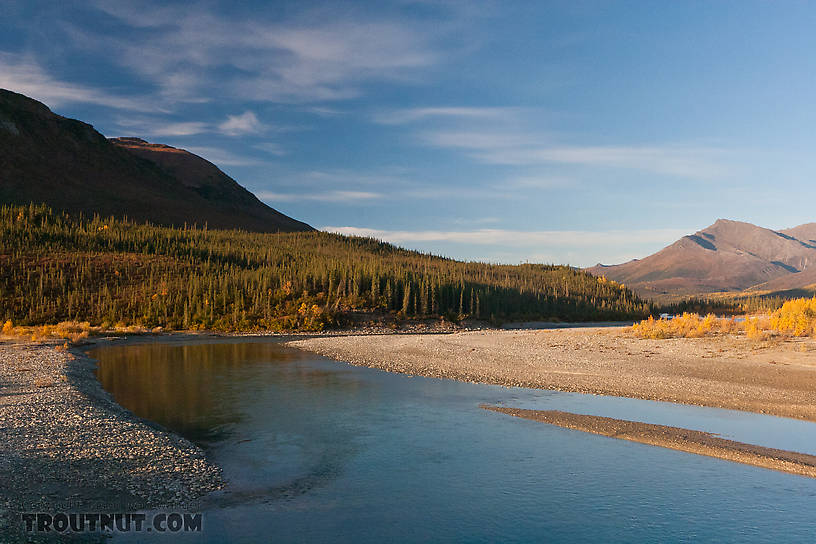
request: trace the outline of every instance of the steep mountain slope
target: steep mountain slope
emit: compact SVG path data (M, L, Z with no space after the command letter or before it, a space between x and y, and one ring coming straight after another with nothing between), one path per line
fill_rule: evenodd
M199 156L184 150L161 144L151 144L137 137L110 139L113 144L160 166L162 170L171 175L185 187L192 190L205 199L211 202L218 202L222 211L241 218L244 223L259 226L247 229L258 231L275 230L290 231L311 230L308 226L285 215L263 204L260 200L213 164ZM276 229L262 228L268 224L277 225Z
M112 143L88 124L56 115L44 104L14 92L0 89L0 203L25 204L30 202L41 203L72 213L111 215L166 225L207 224L213 228L235 228L263 232L313 230L308 226L268 207L206 160L181 150L172 150L180 156L180 161L167 161L156 158L171 153L145 150L146 142L129 140Z
M811 273L810 267L816 264L816 244L801 241L787 232L778 232L742 222L720 219L708 228L684 237L657 253L643 259L612 266L598 265L587 270L596 275L602 275L630 286L643 295L652 297L667 294L687 295L727 291L739 291L782 278L793 278L797 275L802 280ZM809 231L803 226L788 230L797 234ZM801 273L807 269L808 274Z
M797 273L789 274L751 287L749 291L756 292L774 292L808 288L807 290L816 291L816 266L812 266Z

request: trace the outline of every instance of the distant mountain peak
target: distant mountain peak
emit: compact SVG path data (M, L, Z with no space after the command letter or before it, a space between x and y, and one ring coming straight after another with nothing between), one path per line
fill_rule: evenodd
M777 285L807 285L816 280L816 223L810 223L781 231L775 231L745 222L719 218L710 226L684 237L656 253L642 259L617 265L600 265L587 269L592 273L625 283L644 296L679 295L697 295L726 291L740 291L758 286L772 288Z

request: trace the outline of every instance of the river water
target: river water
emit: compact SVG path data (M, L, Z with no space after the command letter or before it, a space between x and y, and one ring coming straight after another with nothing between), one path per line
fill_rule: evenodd
M158 540L190 542L711 542L813 542L816 537L816 480L551 426L480 409L482 403L579 412L710 431L737 440L816 454L816 424L739 412L626 399L464 383L395 374L340 363L280 345L275 339L221 340L205 342L145 343L95 348L90 355L99 361L98 379L121 405L202 445L211 460L223 467L228 488L203 499L203 532L194 535L150 536ZM122 534L114 541L141 541L146 535Z

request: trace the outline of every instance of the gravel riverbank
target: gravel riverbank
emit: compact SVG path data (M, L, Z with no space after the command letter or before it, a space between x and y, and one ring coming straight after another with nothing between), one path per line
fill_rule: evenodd
M816 478L816 456L744 443L721 438L711 433L675 427L551 410L530 410L484 405L485 409L513 416L594 434L692 453L809 477Z
M54 345L8 342L0 344L0 511L0 536L19 531L18 512L129 512L150 507L194 507L197 498L223 485L219 468L207 461L202 450L181 437L149 425L120 406L103 390L93 373L95 363L79 351L62 351Z
M619 327L540 330L463 332L445 335L351 336L297 340L288 345L351 363L396 372L484 383L589 393L736 409L816 421L816 343L812 338L773 342L756 342L744 337L684 338L657 340L640 340Z

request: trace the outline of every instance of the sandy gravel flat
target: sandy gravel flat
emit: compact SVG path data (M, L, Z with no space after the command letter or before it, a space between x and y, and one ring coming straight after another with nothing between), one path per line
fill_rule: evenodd
M810 339L761 344L743 337L730 336L717 338L644 340L635 337L624 328L605 327L544 330L499 331L474 331L451 334L324 337L293 341L289 345L354 364L396 372L484 383L620 396L744 410L816 421L816 343Z
M492 406L482 406L486 409L506 414L575 430L677 450L810 477L816 478L816 456L744 443L721 438L711 433L674 427L558 411L529 410Z

